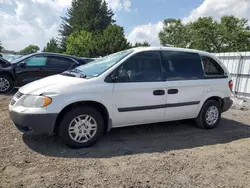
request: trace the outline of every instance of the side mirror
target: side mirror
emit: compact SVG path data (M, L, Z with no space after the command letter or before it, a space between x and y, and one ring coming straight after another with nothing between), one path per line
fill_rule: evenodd
M25 68L26 68L27 65L26 62L22 62L20 65L20 67Z

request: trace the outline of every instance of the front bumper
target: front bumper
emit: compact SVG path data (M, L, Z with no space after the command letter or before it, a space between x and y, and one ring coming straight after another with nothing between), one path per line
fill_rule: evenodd
M56 121L58 114L28 114L12 111L9 112L11 118L18 130L25 134L32 135L51 135L53 134Z
M233 103L233 100L229 97L225 98L223 100L222 112L228 111L231 107Z

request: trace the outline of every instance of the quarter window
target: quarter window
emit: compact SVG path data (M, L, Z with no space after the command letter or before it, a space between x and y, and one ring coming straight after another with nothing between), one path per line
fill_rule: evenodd
M153 82L162 81L162 73L160 57L160 53L155 51L153 52L144 52L136 54L129 59L120 66L117 71L118 78L117 82Z
M46 64L46 57L32 57L27 60L26 61L26 65L31 67L32 66L45 66Z
M176 80L197 79L202 79L203 77L203 73L200 55L196 53L185 52L171 51L164 51L162 52L163 62L163 66L164 78L167 80Z
M203 64L204 68L204 70L205 74L209 76L210 75L224 75L224 72L220 65L213 59L212 58L203 56L202 59Z

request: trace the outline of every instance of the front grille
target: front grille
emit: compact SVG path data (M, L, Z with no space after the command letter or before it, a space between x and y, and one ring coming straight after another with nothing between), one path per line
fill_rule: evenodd
M16 102L14 99L12 99L10 104L13 106Z
M18 91L15 95L16 98L18 99L22 97L23 95L23 93L19 92Z
M18 91L14 96L11 101L10 104L11 105L13 106L24 94Z

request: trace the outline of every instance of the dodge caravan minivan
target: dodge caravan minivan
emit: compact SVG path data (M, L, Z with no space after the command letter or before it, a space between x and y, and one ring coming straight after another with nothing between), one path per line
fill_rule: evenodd
M212 129L218 125L221 117L221 113L226 111L232 106L232 101L230 98L233 85L230 75L219 59L210 53L195 50L163 47L141 47L127 50L112 54L58 75L51 76L31 83L20 88L11 101L9 105L9 110L10 116L16 127L25 134L36 135L46 134L51 135L57 133L60 137L63 143L74 148L88 147L96 143L101 136L112 128L135 125L169 121L187 119L194 119L199 127L205 129Z

